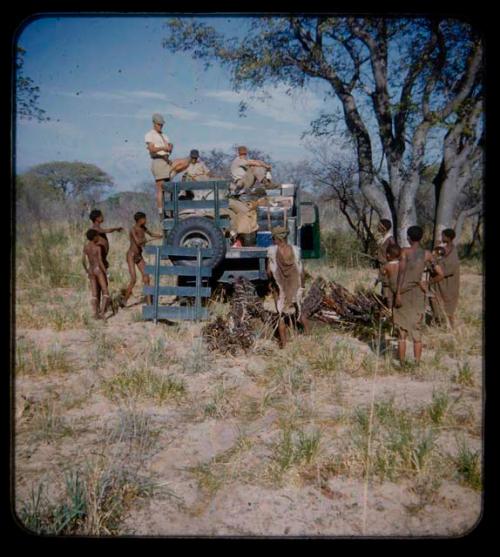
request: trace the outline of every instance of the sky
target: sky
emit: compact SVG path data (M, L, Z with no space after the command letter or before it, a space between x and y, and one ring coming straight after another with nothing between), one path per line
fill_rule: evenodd
M116 191L126 191L143 182L151 181L150 159L145 147L144 136L151 127L151 115L156 112L162 113L166 120L164 131L174 145L174 158L187 156L192 147L205 152L216 148L229 151L236 143L259 149L278 161L296 161L305 157L305 145L300 135L328 104L333 110L335 99L325 99L326 85L319 82L288 96L285 87L267 88L268 100L251 101L248 93L236 93L232 90L228 70L215 66L205 72L203 63L195 60L187 53L173 55L162 47L162 39L166 36L165 17L61 17L34 19L21 32L17 43L26 50L24 71L40 88L39 105L52 120L45 122L19 120L16 126L16 172L20 173L37 164L56 160L79 161L95 164L113 177ZM232 35L241 33L248 20L244 18L209 18L219 30ZM249 101L246 117L239 117L238 107L241 100Z

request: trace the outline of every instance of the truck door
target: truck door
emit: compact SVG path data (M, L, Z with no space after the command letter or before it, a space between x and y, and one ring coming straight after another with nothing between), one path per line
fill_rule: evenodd
M300 244L303 259L321 258L320 233L319 211L317 205L310 201L304 201L300 203L301 208L300 215L301 224L300 229Z

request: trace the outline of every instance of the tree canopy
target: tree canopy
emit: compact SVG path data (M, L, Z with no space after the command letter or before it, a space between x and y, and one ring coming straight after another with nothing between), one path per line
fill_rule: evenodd
M24 57L26 50L20 46L16 46L16 113L20 118L29 120L34 119L38 121L50 120L44 109L40 108L38 100L39 98L39 88L32 79L24 74Z
M92 164L81 162L54 161L37 165L33 167L23 175L23 180L30 183L34 186L48 187L66 199L81 199L90 202L97 202L101 197L104 191L113 186L113 181L111 177L97 166Z
M458 136L467 128L471 142L471 152L477 147L482 109L482 41L477 32L465 22L442 18L398 18L303 16L249 18L248 30L238 37L226 37L212 26L193 19L174 18L168 21L168 34L163 44L171 52L188 52L208 65L217 62L229 69L234 89L261 90L264 86L284 83L291 88L304 87L310 80L319 80L328 85L328 95L339 100L342 108L340 119L325 101L325 110L311 126L313 135L332 135L341 121L355 149L357 161L359 188L379 216L391 219L399 232L400 243L405 244L405 229L416 222L415 199L419 187L431 130L444 131L459 126ZM452 205L456 202L456 189L441 187L439 195ZM453 167L459 154L449 151ZM464 156L464 165L469 163L468 157Z

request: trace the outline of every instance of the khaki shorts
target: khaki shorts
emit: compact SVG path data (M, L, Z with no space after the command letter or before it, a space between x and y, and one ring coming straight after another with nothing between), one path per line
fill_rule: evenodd
M151 165L151 169L155 179L156 180L168 179L170 176L170 172L172 168L171 164L167 163L164 159L158 158L156 159L152 159Z

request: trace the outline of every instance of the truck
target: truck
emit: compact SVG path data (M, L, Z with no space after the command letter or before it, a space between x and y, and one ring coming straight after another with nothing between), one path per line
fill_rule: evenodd
M161 274L177 275L177 287L144 287L144 293L153 295L154 303L143 308L143 318L153 320L171 315L180 319L203 318L208 314L201 309L201 297L207 297L219 284L232 285L241 276L253 282L259 292L268 282L266 267L267 247L270 243L270 230L279 225L287 227L289 231L288 242L301 248L301 257L305 259L320 258L320 227L318 206L312 202L302 199L301 187L291 184L284 184L275 189L267 190L264 202L256 206L258 231L253 234L243 235L243 245L235 247L230 234L231 222L229 208L230 180L212 180L203 182L174 181L164 183L164 237L161 247L146 247L146 253L156 253L155 265L147 265L146 272L154 275L155 284L159 286ZM159 311L159 297L166 293L196 298L197 311L193 313L166 308ZM160 268L162 259L170 259L171 269Z

